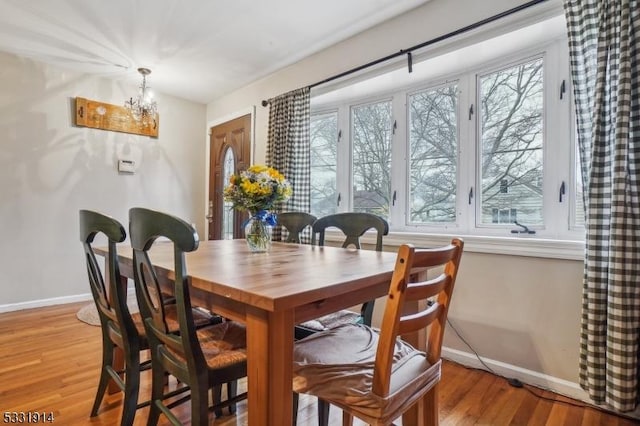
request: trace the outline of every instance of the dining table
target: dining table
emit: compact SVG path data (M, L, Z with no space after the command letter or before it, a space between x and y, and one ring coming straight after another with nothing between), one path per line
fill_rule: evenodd
M201 241L197 250L186 254L192 302L226 318L245 323L247 336L247 401L249 426L284 426L292 424L292 373L295 324L303 322L383 296L387 293L397 254L390 252L275 242L267 253L250 253L245 239ZM148 253L163 289L171 292L174 264L173 245L169 242L157 242ZM118 248L121 279L133 279L132 248L123 246ZM106 255L106 247L97 253Z

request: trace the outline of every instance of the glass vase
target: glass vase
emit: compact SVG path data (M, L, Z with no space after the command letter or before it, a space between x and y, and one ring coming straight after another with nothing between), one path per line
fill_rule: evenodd
M268 252L271 246L271 226L263 219L258 218L252 215L248 220L244 228L245 238L250 251L256 253Z

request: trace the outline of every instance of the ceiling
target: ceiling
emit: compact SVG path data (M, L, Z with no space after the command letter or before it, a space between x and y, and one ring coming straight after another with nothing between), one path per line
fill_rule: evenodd
M147 82L156 91L202 103L206 103L377 24L411 9L430 0L188 0L113 0L103 1L71 0L0 0L0 50L81 72L95 74L134 84L140 83L137 67L146 67L152 70Z

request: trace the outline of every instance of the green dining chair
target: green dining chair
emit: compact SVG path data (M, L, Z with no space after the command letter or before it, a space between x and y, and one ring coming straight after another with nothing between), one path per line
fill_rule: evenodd
M140 351L146 351L149 347L141 317L138 313L130 313L127 303L127 280L120 277L116 244L124 241L126 237L125 229L117 220L97 212L88 210L79 210L79 218L80 238L83 245L89 284L100 320L102 335L102 362L100 378L93 406L91 412L91 417L97 416L109 382L113 381L124 394L120 424L128 426L133 424L137 409L148 406L149 400L138 403L140 376L141 371L150 369L150 361L140 362ZM94 239L99 234L106 236L108 248L106 260L106 268L108 279L106 279L98 263L93 245ZM122 350L124 357L124 370L115 364L114 354L115 349ZM175 310L169 306L167 310L171 319L175 324ZM162 395L171 398L185 389ZM214 318L205 318L203 313L199 318L210 323Z
M194 323L194 316L190 296L190 284L184 254L197 250L199 242L197 232L190 224L177 217L164 213L143 208L132 208L129 212L130 239L133 250L134 278L137 297L151 349L152 371L152 401L147 425L156 425L162 413L175 425L181 424L171 410L176 404L191 401L191 424L195 426L209 425L208 411L212 410L220 416L222 407L234 407L237 402L246 398L246 392L236 396L236 381L246 376L246 335L244 325L229 320L207 327L197 329ZM167 325L165 308L157 296L161 292L161 286L150 258L149 253L158 238L168 239L174 250L174 278L169 281L175 297L177 309L178 331L171 331ZM170 373L191 389L190 396L167 404L163 397L163 376ZM219 390L224 383L228 384L228 398L221 402ZM208 406L208 389L216 390L213 407Z

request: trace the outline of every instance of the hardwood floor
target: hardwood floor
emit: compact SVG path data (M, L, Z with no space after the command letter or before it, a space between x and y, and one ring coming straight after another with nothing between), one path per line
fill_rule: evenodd
M0 314L0 409L3 415L8 412L53 412L55 425L117 425L119 420L121 394L109 395L102 404L100 415L94 418L88 418L98 378L101 354L101 337L99 327L89 326L76 319L75 312L88 302L85 302ZM564 404L559 401L578 402L535 388L531 391L557 401L551 402L536 397L528 390L511 387L503 380L487 373L468 369L447 361L444 365L440 393L440 423L444 426L477 425L592 425L625 426L637 425L637 422L593 409ZM302 396L298 416L298 425L305 426L315 425L316 407L314 398ZM243 402L238 408L237 415L212 420L213 424L226 426L246 424L246 410ZM149 395L150 373L142 373L141 399ZM135 425L145 425L147 408L138 411ZM331 424L340 425L340 411L332 407ZM188 423L188 403L179 408L181 419ZM169 424L162 419L160 424Z

